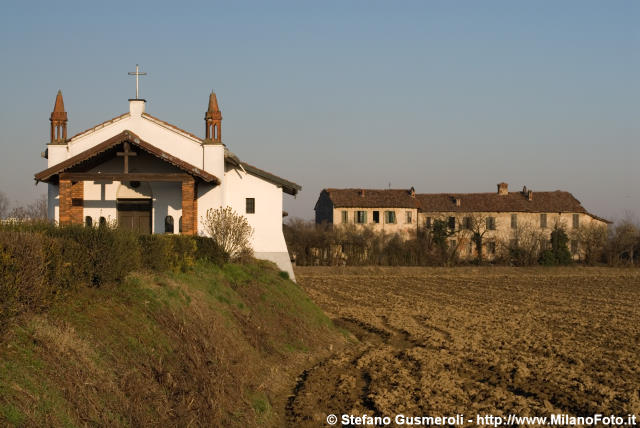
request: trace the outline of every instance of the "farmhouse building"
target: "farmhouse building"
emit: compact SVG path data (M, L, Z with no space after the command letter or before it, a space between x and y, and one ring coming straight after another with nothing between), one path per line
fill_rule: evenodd
M496 193L436 194L417 194L414 189L323 189L315 206L316 223L327 223L337 225L353 225L359 228L367 227L379 232L401 235L405 238L415 237L420 229L431 229L436 220L443 221L450 232L449 242L461 258L473 258L477 251L471 238L474 233L483 234L483 254L490 258L495 255L497 245L512 242L525 232L548 237L556 224L569 232L587 226L605 226L610 222L588 212L572 194L566 191L534 192L525 188L521 191L509 192L507 183L499 183ZM581 252L577 240L572 240L570 246L574 257L578 258Z
M282 231L283 193L295 195L301 190L301 186L244 162L228 150L221 137L222 116L215 92L210 94L208 108L205 114L205 137L201 138L149 114L145 110L146 101L137 97L129 100L129 111L90 128L71 137L67 137L68 114L65 110L62 95L59 90L52 113L50 140L43 155L48 160L48 168L34 175L36 181L48 183L48 214L50 219L62 224L78 224L95 225L108 222L143 233L204 234L203 219L209 209L229 206L237 213L245 216L254 231L251 241L256 257L273 261L294 277Z

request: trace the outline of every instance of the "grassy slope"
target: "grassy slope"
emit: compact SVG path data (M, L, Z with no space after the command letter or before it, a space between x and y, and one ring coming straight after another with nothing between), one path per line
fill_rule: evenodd
M130 426L171 425L278 426L282 424L286 397L293 385L295 374L311 364L311 354L322 356L331 344L338 345L345 340L327 318L294 283L282 278L274 268L267 264L214 266L200 264L192 272L166 275L150 274L133 274L124 285L83 290L56 303L46 313L23 315L5 329L0 340L0 422L19 426L80 426L89 425Z

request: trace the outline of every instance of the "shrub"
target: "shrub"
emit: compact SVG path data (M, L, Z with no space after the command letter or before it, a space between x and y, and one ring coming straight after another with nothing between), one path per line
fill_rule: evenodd
M52 291L47 281L46 256L43 250L41 235L10 231L1 231L0 236L0 319L20 312L24 307L31 308L41 308L51 295Z
M229 261L229 255L223 251L221 247L211 238L202 236L194 237L196 245L196 259L206 261L220 266Z
M250 244L250 239L253 234L253 230L245 217L236 213L232 208L227 206L226 208L209 209L202 220L206 234L213 239L232 260L237 259L242 253L243 257L252 252Z

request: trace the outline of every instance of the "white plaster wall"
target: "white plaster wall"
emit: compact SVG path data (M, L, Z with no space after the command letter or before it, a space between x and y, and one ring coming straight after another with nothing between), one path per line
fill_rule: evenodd
M223 185L224 189L224 205L228 205L238 213L245 216L254 230L252 241L253 248L256 253L265 252L286 252L287 249L282 230L282 219L283 193L281 188L264 180L246 173L236 168L229 168L225 174ZM255 198L255 214L246 214L246 198Z
M197 232L202 235L205 234L203 220L206 216L207 210L212 208L216 209L223 206L223 186L204 183L198 183L198 202L197 206L198 226Z
M55 184L48 183L48 196L47 215L49 220L58 222L59 218L59 186Z
M152 233L164 233L165 219L166 215L171 215L174 219L174 234L179 234L179 219L182 214L181 199L181 184L176 182L152 182L150 185L152 192ZM87 181L84 185L84 200L83 219L87 216L91 216L94 225L97 225L100 217L104 217L109 222L113 222L117 221L117 207L116 202L118 189L122 183L118 181L110 182L101 182Z
M202 168L203 164L203 152L200 142L184 135L165 125L143 116L133 106L129 115L98 128L69 142L67 155L65 159L76 155L103 142L108 139L126 130L133 132L143 140L170 154L179 158L195 166ZM50 167L60 161L56 155L56 163L50 163Z
M68 154L68 148L66 144L49 144L47 147L47 168L55 165L65 160L69 157Z
M117 222L116 197L117 190L121 182L103 181L84 181L84 198L83 221L87 216L91 216L94 225L98 225L100 217L104 217L109 224Z
M152 233L164 233L165 219L166 215L171 215L174 220L174 234L179 234L179 220L182 214L182 194L181 183L177 182L155 182L151 184L153 195L152 228Z

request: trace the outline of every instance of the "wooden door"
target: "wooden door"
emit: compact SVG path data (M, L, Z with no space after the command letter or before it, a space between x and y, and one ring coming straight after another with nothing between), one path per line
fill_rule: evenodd
M150 234L152 230L151 225L151 199L143 199L139 200L135 199L118 199L117 205L118 217L118 226L124 229L146 234Z

